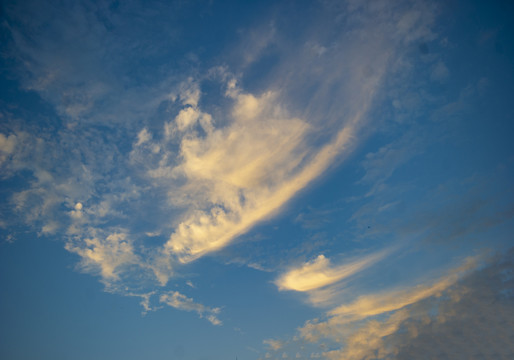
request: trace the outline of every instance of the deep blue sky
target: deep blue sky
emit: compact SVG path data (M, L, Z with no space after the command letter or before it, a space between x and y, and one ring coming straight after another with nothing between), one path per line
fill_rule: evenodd
M3 1L0 15L0 358L15 359L323 359L509 359L514 357L513 247L514 119L514 8L511 2L453 1L448 2L371 0L367 1L132 1L53 3L38 1Z

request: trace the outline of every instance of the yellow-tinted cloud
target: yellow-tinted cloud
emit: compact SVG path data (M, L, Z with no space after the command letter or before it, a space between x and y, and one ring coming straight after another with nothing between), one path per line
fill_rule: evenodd
M233 122L228 126L216 129L210 128L210 121L202 123L199 119L207 115L195 109L187 111L196 113L195 117L183 122L180 113L176 121L177 129L187 130L197 120L207 134L199 135L193 131L187 132L180 139L180 154L183 161L175 167L162 166L149 172L152 177L184 178L187 182L180 190L169 192L172 203L191 207L164 247L164 255L174 254L182 262L189 262L207 253L221 249L236 237L275 212L300 190L326 170L333 160L352 144L356 125L362 116L358 114L337 133L331 142L317 150L308 146L308 131L310 127L306 121L292 117L280 106L276 93L267 92L258 97L240 92L232 85L227 94L234 99Z
M328 319L321 321L316 320L307 322L304 326L299 329L301 338L313 343L322 338L329 338L339 342L353 345L347 347L344 352L347 359L359 359L358 354L366 349L372 349L376 347L383 337L397 331L400 323L410 316L407 310L409 305L414 305L430 297L438 296L457 282L465 274L477 266L479 257L467 259L462 265L452 270L447 274L431 284L425 284L399 290L393 290L359 297L352 303L339 306L327 313ZM331 354L330 358L338 358L334 355L342 356L339 351ZM377 320L378 315L386 316L385 320ZM366 319L364 326L359 322ZM356 356L350 355L355 350Z
M362 296L355 301L347 305L342 305L329 312L330 315L337 315L349 321L357 320L368 317L397 310L432 296L438 296L445 290L457 282L464 272L476 266L476 259L472 258L466 261L462 266L450 272L447 276L443 277L436 282L429 285L419 285L413 288L390 291L382 293Z
M512 280L504 274L512 272L512 250L500 257L496 256L483 262L484 258L480 256L468 259L460 267L453 269L439 279L429 284L398 291L366 296L372 305L367 305L361 298L345 308L345 313L337 314L330 312L325 320L315 319L308 322L300 329L299 344L303 349L304 341L321 344L329 341L340 346L333 346L322 354L326 359L348 360L394 358L403 359L419 358L421 354L429 358L457 358L468 359L482 353L485 358L510 358L513 348L511 339L514 314L511 300L507 294L512 286Z
M280 290L291 290L303 292L315 290L333 284L351 276L364 269L372 265L383 257L385 252L374 254L352 262L337 266L330 265L330 260L323 255L320 255L312 261L308 262L297 268L292 269L279 277L275 282Z
M136 263L138 259L134 253L132 245L127 239L126 234L120 233L115 233L102 238L97 236L84 239L83 245L79 246L70 242L66 244L66 249L81 256L81 264L84 268L99 272L103 279L107 281L117 280L118 276L117 272L123 266Z
M270 339L265 339L267 340L263 340L263 343L273 350L278 350L282 348L284 344L280 340Z

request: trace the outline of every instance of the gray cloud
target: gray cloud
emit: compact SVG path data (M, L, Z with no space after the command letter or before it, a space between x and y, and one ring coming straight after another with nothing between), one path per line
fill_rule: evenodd
M422 284L407 290L403 295L399 293L389 299L377 293L344 307L346 314L364 314L364 318L342 318L337 314L327 319L316 319L309 321L299 329L299 334L291 339L282 341L281 351L298 351L304 358L316 352L325 358L337 360L380 359L510 359L514 353L514 264L513 260L514 249L488 258L486 262L465 265L455 272L443 277L436 283L428 287ZM388 304L403 302L405 304L388 308ZM468 271L455 277L465 267ZM374 305L372 300L382 298ZM378 316L373 309L381 312Z

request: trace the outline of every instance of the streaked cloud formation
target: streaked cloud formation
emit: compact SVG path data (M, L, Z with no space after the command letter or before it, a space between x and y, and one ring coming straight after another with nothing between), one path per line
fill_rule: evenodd
M180 135L180 155L184 162L172 168L152 170L151 174L167 173L172 178L186 178L185 186L175 191L190 197L188 203L184 204L184 199L179 199L180 204L192 208L164 246L165 255L176 254L180 262L189 262L205 254L225 247L238 235L242 234L257 223L269 217L329 166L335 156L348 147L353 135L352 125L342 128L333 141L318 150L306 147L308 124L300 119L292 118L277 104L276 95L268 91L259 97L240 93L233 81L228 84L228 96L236 101L231 112L234 120L231 124L221 129L213 129L210 116L189 108L181 111L175 120L176 131L168 124L169 133L185 131L185 122L192 131ZM201 137L192 127L197 122L206 135Z
M454 270L446 276L429 285L421 285L411 289L397 290L376 294L369 296L366 295L358 297L357 300L347 305L342 305L330 311L329 315L339 316L342 319L346 319L353 321L397 310L430 297L439 295L456 282L464 271L472 269L476 266L476 259L468 259L464 265Z
M512 286L511 281L504 278L505 272L512 268L512 261L508 256L496 263L497 259L478 271L473 272L477 265L477 259L468 259L463 265L431 284L360 297L353 303L341 306L329 312L326 320L309 321L299 329L301 338L310 342L317 342L321 339L333 341L335 350L325 351L326 358L335 359L388 358L407 358L416 354L434 354L438 352L439 356L463 359L475 356L482 346L478 345L464 349L460 343L465 337L461 338L454 331L457 327L461 330L467 328L476 333L470 337L483 336L497 345L484 347L489 351L497 352L494 356L490 353L486 357L506 358L514 353L514 348L506 343L510 340L500 338L512 321L512 295L505 296L504 290ZM502 321L496 316L482 316L465 307L485 306L484 311L490 307L487 303L492 297L498 300L498 311L508 320ZM422 344L423 349L413 349ZM430 342L439 341L438 345ZM466 315L462 317L462 310ZM429 340L423 336L430 336Z
M380 253L369 255L360 259L342 265L334 266L330 265L330 260L323 255L320 255L313 260L304 264L298 268L294 268L281 275L275 282L280 290L291 290L303 292L315 290L336 283L359 272L372 265L386 255L386 252L380 252Z
M511 95L514 91L514 52L508 6L462 2L447 4L422 0L390 0L292 2L114 1L81 0L73 3L7 2L0 13L0 238L5 239L0 256L0 284L7 295L1 315L0 358L96 358L107 356L130 359L145 356L153 358L246 358L409 359L422 357L455 358L511 358L513 354L512 245L514 210ZM70 327L98 320L98 331L87 333L69 331ZM74 350L55 355L56 339ZM43 291L45 279L63 287ZM108 352L116 339L115 333L126 344ZM61 270L73 267L98 279ZM93 283L109 294L92 295ZM65 310L74 305L85 311L71 315ZM96 336L99 341L80 344L83 339ZM29 348L24 336L35 338Z
M190 298L176 291L172 291L167 293L163 293L159 298L160 302L180 310L190 311L194 311L201 317L206 317L208 321L215 325L221 325L222 323L217 317L220 311L220 308L210 308L203 305L195 302Z

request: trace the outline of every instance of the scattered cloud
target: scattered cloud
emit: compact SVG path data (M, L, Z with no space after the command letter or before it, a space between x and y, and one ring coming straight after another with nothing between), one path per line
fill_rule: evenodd
M118 278L118 273L123 270L121 268L139 262L134 252L133 246L125 233L113 233L104 238L100 236L104 234L95 234L96 236L89 238L81 239L79 243L86 245L83 247L77 246L70 242L66 244L66 249L71 252L77 253L81 258L81 267L92 272L97 272L107 281Z
M129 24L106 24L99 18L111 10L102 6L93 12L80 5L68 6L56 17L57 7L37 14L42 7L31 5L31 13L9 8L6 26L11 37L11 56L24 65L21 78L24 89L35 91L52 106L63 123L52 129L28 127L0 132L0 164L3 178L30 172L25 188L17 188L9 197L12 212L42 236L61 236L67 250L79 256L80 269L99 276L109 291L140 297L144 311L152 311L151 297L178 310L191 311L219 326L219 308L209 307L165 286L185 265L233 244L239 236L280 212L291 200L331 168L345 159L362 141L371 108L384 92L395 92L385 80L409 65L403 58L408 46L436 38L432 30L436 9L423 1L393 3L350 1L344 4L325 2L323 11L331 13L330 21L315 21L294 41L285 40L281 21L269 22L253 31L242 31L240 64L223 68L173 70L161 80L152 82L144 71L131 68L127 63L141 63L139 53L154 59L169 56L168 39L150 49L144 36L133 43ZM348 358L362 356L382 346L382 339L397 335L412 316L412 308L430 299L441 298L458 283L466 270L460 269L438 281L409 288L362 296L327 313L328 321L307 323L300 331L304 339L312 341L323 336L348 342ZM332 305L346 282L383 259L389 252L383 251L342 263L321 255L277 276L274 282L279 289L307 293L312 305ZM383 193L395 172L425 150L424 135L412 131L368 154L363 164L365 173L359 184L371 185L367 198ZM467 203L452 218L452 208L438 207L439 217L425 216L423 227L458 234L476 230L476 226L503 223L512 218L512 205L486 217ZM485 80L474 85L431 117L438 118L458 113L485 84ZM277 59L255 88L250 88L252 70L265 53ZM427 67L431 81L443 82L451 78L447 65L436 58ZM354 219L368 212L381 213L403 202L395 198L356 211ZM220 101L213 107L204 83L217 81ZM375 319L357 329L352 338L343 326L371 318ZM452 228L465 214L471 214L465 230ZM307 227L316 228L324 219L308 222L302 214L296 218ZM276 340L264 340L271 349L280 350L283 344ZM272 271L251 258L247 265L256 269ZM410 98L400 98L393 106L406 108ZM113 60L130 59L119 69ZM338 351L324 353L329 357L344 356ZM30 25L23 31L14 24L18 22ZM109 36L110 25L121 29ZM128 42L132 44L129 52L121 51ZM49 29L42 34L38 30L48 23ZM167 22L161 26L173 33ZM185 285L196 288L189 280Z
M323 351L316 353L327 359L380 359L391 358L406 359L429 355L429 357L465 359L472 358L509 358L514 352L511 340L514 335L512 328L514 320L512 263L512 251L490 257L480 256L466 259L462 264L435 281L424 280L420 285L358 297L355 301L337 307L327 312L327 319L316 319L306 322L288 345L288 350L295 343L297 353L305 357L315 353L308 344L316 345ZM468 339L476 339L471 345ZM283 348L278 348L278 357Z
M444 82L449 76L449 71L445 64L441 61L439 61L434 67L431 74L431 78L433 81Z
M0 133L0 166L4 162L9 155L14 151L17 142L17 138L16 135L12 134L5 136L4 134Z
M220 308L210 308L206 306L199 303L194 302L194 300L176 291L171 291L163 294L159 298L160 302L170 306L179 310L189 311L193 311L197 313L201 318L205 318L214 325L222 325L222 322L218 319L218 315L221 310Z
M263 343L269 347L271 349L275 351L280 349L282 348L284 344L279 340L269 339L265 339L267 340L263 340Z

